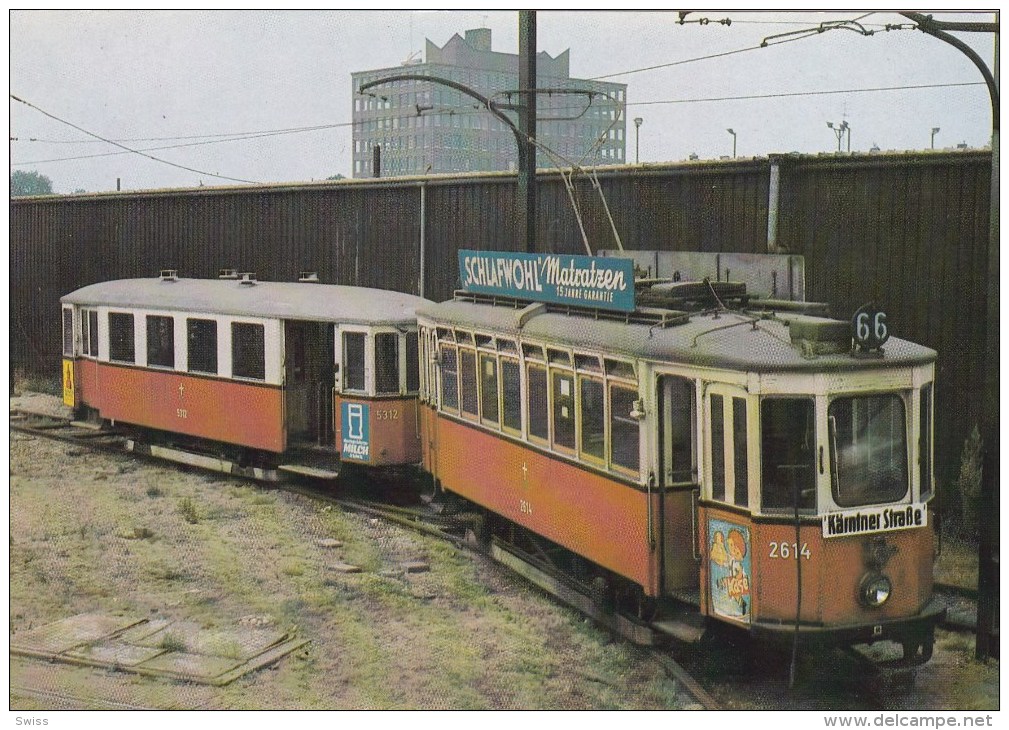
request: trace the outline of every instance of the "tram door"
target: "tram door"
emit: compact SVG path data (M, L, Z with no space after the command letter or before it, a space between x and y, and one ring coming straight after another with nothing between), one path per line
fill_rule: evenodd
M331 389L333 380L333 327L324 323L285 321L285 397L288 437L289 443L329 444L332 440L333 422Z
M692 601L697 591L699 566L696 547L696 511L699 492L698 471L696 383L693 379L672 375L660 375L658 379L660 464L658 483L662 515L662 572L665 590Z

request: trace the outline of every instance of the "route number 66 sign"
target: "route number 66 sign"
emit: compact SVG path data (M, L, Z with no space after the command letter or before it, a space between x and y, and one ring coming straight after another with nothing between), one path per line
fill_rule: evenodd
M852 337L857 348L864 351L878 350L889 338L889 332L886 313L878 309L874 304L870 303L859 308L852 317Z

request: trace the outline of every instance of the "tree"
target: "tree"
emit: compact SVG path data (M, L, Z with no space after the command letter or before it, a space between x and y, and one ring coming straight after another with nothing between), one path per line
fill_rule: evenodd
M332 181L346 179L344 178L346 177L341 174L337 174L333 176L331 176L326 178L326 180Z
M13 172L10 177L10 193L11 197L35 195L48 195L53 194L52 183L49 178L35 171L23 171L19 170Z

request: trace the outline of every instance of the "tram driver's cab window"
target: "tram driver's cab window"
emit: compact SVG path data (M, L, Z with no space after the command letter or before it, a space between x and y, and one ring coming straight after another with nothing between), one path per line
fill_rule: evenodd
M897 501L905 497L908 490L908 474L905 405L899 394L885 394L835 398L828 407L828 426L831 455L831 482L834 501L840 507L856 507Z
M761 437L761 509L772 511L794 511L796 504L800 511L812 511L815 507L816 469L816 448L814 401L810 398L773 397L764 399L761 403L760 419Z

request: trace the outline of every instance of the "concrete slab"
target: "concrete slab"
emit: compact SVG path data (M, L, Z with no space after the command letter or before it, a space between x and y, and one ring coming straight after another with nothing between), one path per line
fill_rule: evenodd
M185 652L172 652L162 654L143 664L143 669L149 672L179 676L194 681L209 681L231 669L236 665L236 659L217 656L210 656Z
M41 652L61 653L83 645L93 643L120 633L135 625L142 623L144 619L134 616L114 616L102 614L82 614L54 622L11 637L11 649L20 648Z
M332 570L343 573L358 573L362 571L361 567L349 564L339 562L327 566Z
M75 657L83 660L121 667L133 667L148 661L163 653L164 649L138 646L114 641L103 643L83 646L65 653L68 657Z
M277 629L240 622L233 626L207 628L196 622L159 617L153 620L95 614L81 614L11 637L11 655L128 672L149 676L162 676L205 684L222 685L255 670L266 666L308 643Z

